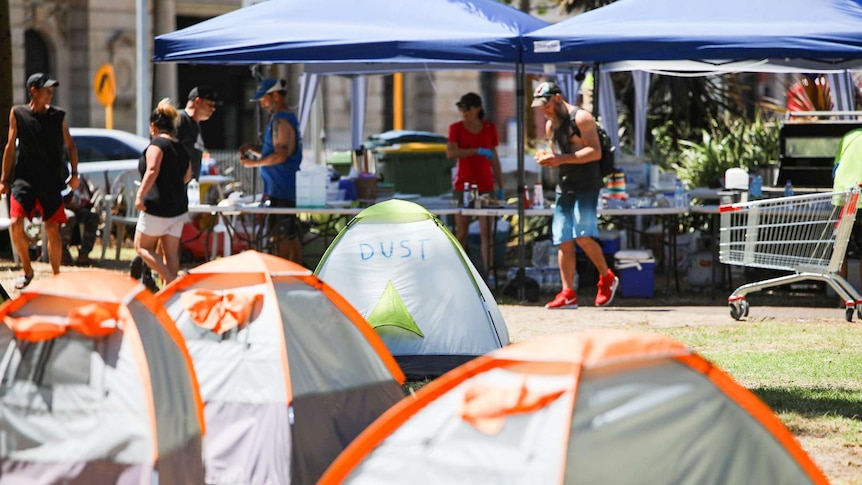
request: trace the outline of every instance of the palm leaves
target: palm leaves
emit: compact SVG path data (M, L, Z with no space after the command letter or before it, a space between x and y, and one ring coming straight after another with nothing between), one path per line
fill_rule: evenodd
M833 107L831 92L825 76L819 75L806 75L791 85L787 91L787 109L790 111L830 111Z
M721 187L725 171L730 168L742 168L748 171L759 166L765 166L777 160L779 151L778 136L778 127L764 123L758 111L753 121L724 112L720 117L709 119L710 126L702 132L700 141L678 140L678 156L669 166L676 170L678 177L692 187Z

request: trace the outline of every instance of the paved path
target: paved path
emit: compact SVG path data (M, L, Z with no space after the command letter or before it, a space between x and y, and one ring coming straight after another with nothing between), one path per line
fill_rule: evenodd
M575 310L547 310L540 306L530 305L501 305L500 308L509 330L510 338L513 342L521 341L539 335L571 332L590 327L641 328L656 328L682 326L719 326L744 324L748 321L757 321L767 319L795 321L829 321L844 322L844 311L836 305L829 307L802 307L758 306L752 303L748 318L736 322L730 315L728 307L717 303L712 305L696 306L626 306L625 300L615 301L607 308L598 308L591 306L583 306Z

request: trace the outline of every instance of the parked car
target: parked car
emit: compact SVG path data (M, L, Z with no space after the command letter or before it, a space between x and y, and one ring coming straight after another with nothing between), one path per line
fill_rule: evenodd
M78 171L89 179L95 187L106 193L108 188L118 175L127 170L137 170L139 158L151 141L147 138L123 131L97 128L70 128L70 133L76 143L79 159Z

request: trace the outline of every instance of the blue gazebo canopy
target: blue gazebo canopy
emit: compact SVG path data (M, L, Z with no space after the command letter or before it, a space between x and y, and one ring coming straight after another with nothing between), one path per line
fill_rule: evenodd
M318 65L318 72L349 72L343 65L349 65L352 73L406 69L411 63L423 69L442 63L448 68L467 67L477 64L519 62L523 50L519 40L524 33L544 27L548 23L495 0L427 0L415 1L393 0L269 0L219 16L184 29L156 37L153 57L156 62L166 61L234 64L281 63L328 64L332 69Z
M779 63L797 61L801 66L810 61L827 65L862 58L862 2L855 0L620 0L614 3L530 33L526 35L524 61L530 63L574 61L605 63L619 61L728 61L773 59Z

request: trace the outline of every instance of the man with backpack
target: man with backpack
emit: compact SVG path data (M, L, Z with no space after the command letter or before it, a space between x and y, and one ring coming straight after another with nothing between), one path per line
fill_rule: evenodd
M532 108L540 108L546 120L546 135L552 152L540 151L536 154L537 163L543 167L559 167L559 178L556 190L556 201L552 224L552 237L554 245L559 245L558 259L562 285L562 289L553 300L545 305L549 309L575 309L578 305L574 285L576 270L575 243L579 246L596 267L600 276L595 303L598 307L608 305L614 297L619 281L607 264L600 245L595 238L599 237L597 208L599 192L603 186L601 164L602 155L602 145L595 119L588 111L567 103L558 86L551 82L543 82L533 92Z

